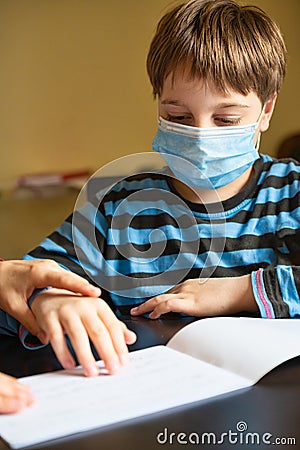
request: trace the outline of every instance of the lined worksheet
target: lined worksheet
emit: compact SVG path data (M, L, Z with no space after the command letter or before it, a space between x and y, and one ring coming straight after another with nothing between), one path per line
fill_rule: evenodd
M117 375L106 375L104 369L99 377L85 378L80 368L69 371L61 371L24 378L23 382L30 385L37 399L36 404L19 414L0 416L0 431L2 437L13 449L92 429L163 410L245 387L249 381L239 376L163 346L158 346L130 353L130 364Z
M108 375L101 361L99 361L100 375L92 378L85 377L80 367L67 371L60 371L23 378L21 381L31 386L36 398L36 403L19 414L0 416L0 435L14 449L97 428L197 401L206 399L253 385L264 375L279 364L293 357L300 355L300 321L296 319L255 319L222 317L196 321L180 330L170 341L167 346L157 346L130 353L130 363L116 375Z

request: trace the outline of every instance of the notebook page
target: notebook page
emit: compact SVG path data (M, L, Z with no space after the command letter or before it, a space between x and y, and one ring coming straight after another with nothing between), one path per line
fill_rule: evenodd
M14 448L22 447L118 422L167 409L172 407L207 398L248 386L247 380L218 368L162 346L158 346L130 353L130 365L116 375L103 375L93 378L83 377L81 367L71 371L62 371L22 378L22 382L30 385L37 399L36 404L16 415L0 415L0 431L2 438Z
M260 378L278 365L292 358L300 355L300 319L272 319L220 317L216 318L203 319L188 325L179 331L169 342L167 346L190 355L201 360L233 372L250 380L251 384L255 384Z

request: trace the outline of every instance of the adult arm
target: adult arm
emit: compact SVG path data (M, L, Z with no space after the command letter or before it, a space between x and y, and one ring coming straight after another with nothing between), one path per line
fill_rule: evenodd
M50 286L66 289L86 296L99 297L101 292L100 289L92 285L85 279L69 271L62 269L58 264L51 260L31 261L10 260L0 262L0 308L15 318L27 328L31 334L37 335L40 333L40 329L34 316L28 306L27 301L36 289L41 289Z

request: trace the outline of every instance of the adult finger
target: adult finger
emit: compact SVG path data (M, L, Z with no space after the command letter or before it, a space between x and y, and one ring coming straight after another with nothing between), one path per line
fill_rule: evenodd
M41 329L38 324L33 314L27 304L22 298L22 297L17 295L17 293L13 293L10 298L10 301L5 310L23 325L30 333L34 335L38 335L41 331Z
M4 396L0 395L0 413L3 414L9 414L19 412L29 406L33 403L33 400L25 399L18 396Z
M20 411L34 402L34 397L29 386L24 385L17 380L10 376L4 374L0 374L0 413L12 413Z
M63 269L58 266L47 271L41 271L37 280L36 279L37 288L41 288L45 287L49 285L56 288L60 288L72 291L83 295L95 297L99 297L101 293L101 289L92 285L85 279L76 274Z

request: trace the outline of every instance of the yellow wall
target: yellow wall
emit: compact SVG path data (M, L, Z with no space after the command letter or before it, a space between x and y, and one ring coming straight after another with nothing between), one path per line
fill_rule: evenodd
M1 153L0 182L23 172L90 167L95 168L122 155L134 152L149 150L156 123L155 109L145 71L145 57L155 24L168 1L161 0L0 0L0 59L1 63L0 78L0 145Z
M166 0L0 0L0 147L1 151L0 186L21 173L48 170L64 170L88 167L95 169L120 156L134 152L149 151L156 126L156 106L152 99L150 85L146 77L145 64L146 53L158 19L173 1ZM262 148L265 152L274 153L280 139L290 133L299 130L299 18L300 0L251 0L255 4L260 5L279 21L286 38L289 50L289 71L270 129L262 141Z

